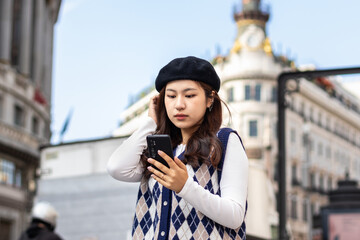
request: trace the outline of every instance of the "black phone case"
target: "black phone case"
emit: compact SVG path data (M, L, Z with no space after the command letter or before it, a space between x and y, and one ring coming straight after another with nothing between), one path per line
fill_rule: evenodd
M151 135L147 136L147 139L148 149L150 157L160 162L164 165L169 168L169 166L165 160L158 154L158 150L160 150L167 154L167 155L173 159L173 153L171 141L170 136L165 134L154 134L156 135Z

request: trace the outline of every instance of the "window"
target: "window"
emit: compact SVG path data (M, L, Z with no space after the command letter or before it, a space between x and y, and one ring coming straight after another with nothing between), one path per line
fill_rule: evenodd
M309 149L310 143L309 135L308 133L304 133L302 137L302 143L303 147L307 147L305 148Z
M261 97L261 85L260 84L256 84L255 89L255 99L256 101L260 101Z
M258 120L253 120L249 121L249 136L252 137L256 137L258 136L257 121Z
M323 155L323 145L320 141L318 144L318 155L321 156Z
M279 238L278 227L277 225L271 225L271 239L277 239Z
M310 185L312 190L314 190L316 186L315 181L315 173L310 173Z
M15 105L14 114L14 124L18 126L23 127L25 122L25 116L23 108L18 105Z
M277 88L276 87L272 87L271 98L271 102L277 102Z
M328 191L332 190L332 179L330 175L327 180L327 189Z
M327 117L326 122L326 127L329 131L331 128L331 126L330 117Z
M255 86L247 85L245 85L245 100L253 100L260 101L261 99L261 84L256 84Z
M245 88L245 100L250 100L251 98L251 92L250 85L246 85Z
M297 200L294 196L291 200L291 218L296 219L297 219Z
M42 136L46 138L50 138L51 134L50 128L49 125L44 124L43 129Z
M35 116L33 116L32 121L32 128L31 126L32 132L33 134L38 135L39 133L39 121L37 117Z
M334 127L335 134L338 134L339 133L338 129L338 125L337 122L335 122Z
M291 143L296 143L296 130L293 128L292 127L290 134L291 139Z
M314 203L311 203L311 216L315 215L316 211L316 209Z
M296 103L294 97L293 96L289 96L289 101L287 102L289 109L292 109L290 110L295 111L295 107Z
M276 121L273 125L274 136L277 140L278 138L278 122Z
M7 185L12 185L14 184L15 172L15 167L14 163L4 159L0 159L0 183L9 184Z
M229 102L233 102L234 100L234 89L232 86L231 88L227 89L227 101Z
M353 136L351 142L354 143L356 143L356 133L354 131Z
M313 152L315 148L315 140L309 139L309 141L310 151Z
M327 146L326 149L326 156L327 160L330 160L331 156L331 150L330 146Z
M338 164L339 160L339 152L336 150L334 154L335 163L336 161Z
M300 115L304 117L305 105L305 103L303 102L301 102L300 107Z
M306 198L303 202L303 221L306 222L308 221L308 204Z
M0 183L10 185L17 187L22 187L22 173L21 169L16 168L15 164L9 160L3 159L0 158Z
M296 166L294 163L292 166L292 179L296 179Z
M16 169L15 178L15 183L14 185L19 188L22 187L22 171L20 169Z
M0 218L0 239L11 239L11 237L10 237L13 231L12 231L14 227L14 222L8 219Z
M323 176L320 176L319 179L319 188L321 191L324 190L324 180Z
M291 169L292 171L292 185L294 186L299 185L299 182L297 176L297 168L296 164L293 164Z

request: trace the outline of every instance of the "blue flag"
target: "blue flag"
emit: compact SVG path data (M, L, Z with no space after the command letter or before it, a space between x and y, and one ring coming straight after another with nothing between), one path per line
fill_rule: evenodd
M63 136L67 129L69 125L69 123L71 119L73 111L73 108L71 108L65 121L63 125L62 129L60 133L60 138L62 141Z

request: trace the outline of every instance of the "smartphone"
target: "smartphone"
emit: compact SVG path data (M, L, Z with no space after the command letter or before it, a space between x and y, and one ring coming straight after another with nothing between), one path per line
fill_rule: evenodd
M166 134L156 134L152 135L148 135L147 138L148 150L151 158L155 159L155 160L160 162L164 165L169 168L169 166L165 160L158 154L158 150L160 150L167 154L167 155L173 159L173 153L171 141L170 136Z

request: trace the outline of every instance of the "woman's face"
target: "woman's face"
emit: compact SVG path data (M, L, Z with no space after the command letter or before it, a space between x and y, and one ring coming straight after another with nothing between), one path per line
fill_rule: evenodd
M182 132L186 131L187 132L192 133L198 128L201 123L204 116L207 108L211 106L211 99L206 97L205 92L198 82L191 80L175 80L177 81L172 81L167 84L165 90L165 106L167 114L169 118L174 125L182 130Z

